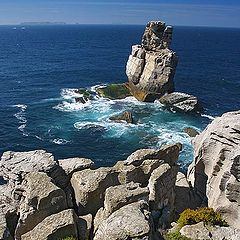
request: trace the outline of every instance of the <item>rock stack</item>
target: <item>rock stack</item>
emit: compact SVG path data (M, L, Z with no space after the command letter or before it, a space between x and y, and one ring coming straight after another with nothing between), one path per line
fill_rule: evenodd
M173 80L177 64L177 56L173 51L169 49L171 43L173 30L171 26L166 26L164 22L158 21L153 21L148 23L144 32L141 45L136 45L132 46L132 52L128 60L126 69L126 73L128 77L129 83L129 87L132 93L138 100L143 101L151 102L160 97L166 93L170 93L174 91L174 84Z

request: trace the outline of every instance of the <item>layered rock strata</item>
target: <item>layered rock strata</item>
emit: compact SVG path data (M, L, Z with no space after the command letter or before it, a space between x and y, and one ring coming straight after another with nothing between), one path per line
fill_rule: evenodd
M166 93L170 93L174 91L174 84L173 80L177 63L177 56L173 51L169 49L171 43L172 37L172 30L173 30L171 26L166 26L164 22L157 21L153 21L148 23L144 32L141 45L136 45L132 46L132 51L127 63L126 69L126 73L128 77L130 90L134 97L141 101L147 101L151 102L158 98Z
M240 111L224 113L222 116L217 118L199 135L193 140L194 148L194 162L189 166L188 173L188 180L198 192L200 194L208 199L208 205L222 214L229 224L237 228L240 228L240 162Z

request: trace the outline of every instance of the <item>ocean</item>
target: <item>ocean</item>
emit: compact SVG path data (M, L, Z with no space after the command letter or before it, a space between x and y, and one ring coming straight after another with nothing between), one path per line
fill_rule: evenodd
M199 98L205 110L201 115L192 115L176 113L167 111L158 103L142 103L131 97L115 101L97 97L84 105L80 103L76 103L74 99L77 95L75 89L84 87L94 92L97 86L112 83L119 83L126 82L125 66L133 44L139 44L144 30L144 26L104 25L68 25L64 26L0 26L0 154L6 151L27 151L37 149L44 149L54 154L55 158L59 159L79 156L92 159L99 166L110 166L119 160L123 160L136 149L143 148L155 148L164 144L180 142L183 146L179 161L183 171L192 160L193 154L190 137L182 131L184 127L194 127L200 132L216 117L225 112L240 109L240 29L209 28L199 27L174 27L173 43L171 48L178 54L179 62L175 78L175 84L176 90L192 94ZM108 117L129 109L133 114L137 124L112 123Z

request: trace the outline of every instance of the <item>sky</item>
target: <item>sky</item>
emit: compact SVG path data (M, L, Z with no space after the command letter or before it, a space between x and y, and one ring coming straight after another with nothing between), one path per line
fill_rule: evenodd
M35 0L0 0L0 24L17 24L23 22L39 22L43 21L72 23L89 24L138 24L142 25L151 20L162 20L171 25L196 26L234 27L240 28L240 0L168 0L133 0L129 1L125 0L46 0L39 1Z

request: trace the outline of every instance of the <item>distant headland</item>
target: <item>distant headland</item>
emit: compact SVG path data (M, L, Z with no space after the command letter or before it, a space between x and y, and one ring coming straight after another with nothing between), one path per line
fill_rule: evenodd
M68 23L62 22L51 22L46 21L42 22L23 22L19 24L21 25L65 25Z

